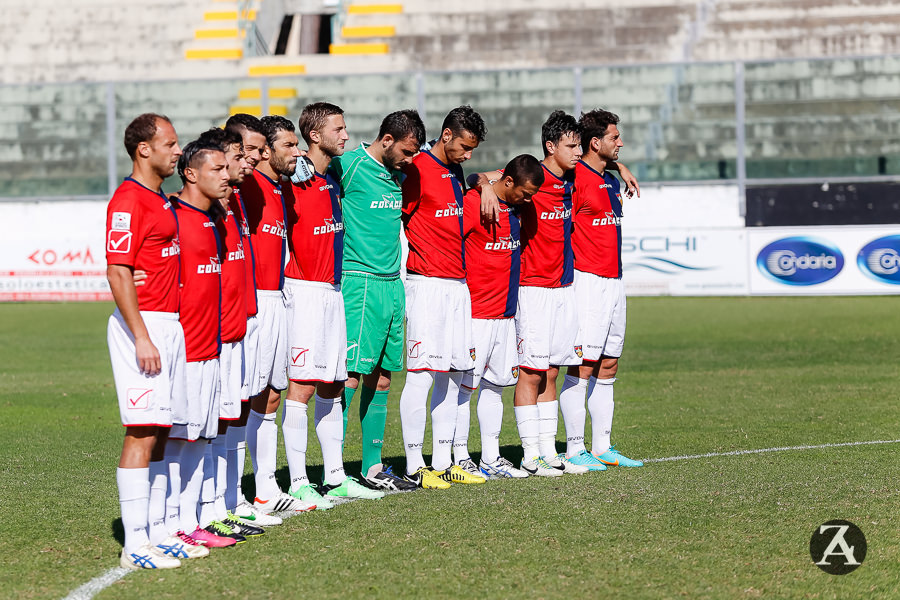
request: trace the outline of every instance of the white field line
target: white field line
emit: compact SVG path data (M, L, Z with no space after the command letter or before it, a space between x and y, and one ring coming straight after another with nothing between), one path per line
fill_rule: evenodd
M900 439L894 440L882 440L794 446L732 451L719 453L710 453L694 455L684 455L668 457L644 459L643 463L651 463L708 458L727 456L736 456L787 451L797 451L858 446L900 443ZM91 580L70 593L62 600L89 600L104 589L118 581L134 571L120 567L116 567Z
M697 459L727 456L736 456L767 453L789 451L796 451L831 448L872 445L900 443L900 439L894 440L883 440L837 443L831 443L816 445L806 445L745 450L741 450L718 453L710 453L694 455L686 455L658 458L643 459L643 463L650 463Z

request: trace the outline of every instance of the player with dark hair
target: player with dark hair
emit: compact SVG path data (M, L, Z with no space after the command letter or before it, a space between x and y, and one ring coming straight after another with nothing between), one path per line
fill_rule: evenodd
M606 168L618 158L618 153L623 144L618 128L619 117L608 111L597 109L581 115L583 157L576 167L576 183L573 201L574 286L580 329L579 337L583 346L583 360L581 366L569 366L560 395L560 405L567 431L567 458L579 464L588 465L599 462L599 467L612 466L639 467L644 463L624 456L610 445L610 434L614 408L613 387L623 346L626 322L626 303L622 277L621 244L622 201L619 181ZM584 444L585 392L588 396L587 405L592 421L592 453L588 453Z
M517 210L524 204L529 203L544 181L545 177L540 162L532 156L526 154L515 157L507 164L499 179L490 184L500 203L500 221L493 227L482 224L480 217L481 195L477 190L471 190L465 195L464 230L467 260L466 279L472 298L472 326L476 358L474 371L465 373L459 393L467 403L475 390L480 388L477 406L482 448L479 468L484 477L491 479L528 477L528 473L514 467L512 463L500 455L499 440L503 414L502 387L515 385L519 372L515 324L520 272L520 226ZM459 420L453 450L464 446L467 433L462 439ZM527 438L530 434L523 432L522 437Z
M465 182L461 166L484 138L486 130L482 117L468 105L451 110L445 119L440 136L430 149L419 153L404 170L403 195L403 222L409 246L406 283L407 351L407 377L400 401L400 412L406 456L406 479L424 488L446 489L453 483L478 484L485 482L473 461L466 456L468 469L452 462L451 451L457 424L459 391L463 373L472 369L475 360L471 323L471 302L466 281L466 267L463 231ZM426 409L432 385L431 404L433 444L432 466L426 466L422 453L426 424Z
M169 118L148 112L139 116L127 126L124 137L126 149L133 162L133 171L115 192L107 208L106 239L107 278L117 307L108 324L108 344L125 437L116 476L125 539L120 564L129 569L179 567L178 556L199 555L193 545L167 538L164 524L167 472L164 453L174 408L183 404L186 392L184 332L178 320L179 300L179 268L177 223L171 205L161 189L162 182L174 172L181 149ZM134 272L137 268L151 273L143 285L135 286Z
M371 144L364 143L354 150L334 158L332 166L341 185L344 232L341 289L344 298L348 341L347 351L349 376L344 393L344 428L354 394L362 381L359 402L359 412L362 430L362 473L365 484L374 489L390 491L415 489L414 485L395 475L382 464L381 455L387 412L387 399L392 372L403 369L403 323L405 304L403 285L400 279L400 238L402 199L400 169L409 164L425 140L424 124L415 110L405 110L389 114L382 122L378 138Z
M167 456L171 456L170 471L172 475L169 514L174 526L174 511L177 503L179 537L186 535L195 541L208 547L226 547L245 539L216 520L209 509L198 515L209 441L217 437L219 427L221 323L221 280L222 244L215 226L215 218L218 201L226 195L228 187L228 171L221 143L207 139L192 142L186 145L178 163L178 172L185 186L178 197L172 197L177 216L180 247L181 298L180 320L185 333L187 368L187 395L182 417L174 419Z
M262 159L240 188L245 205L255 261L259 330L255 380L251 393L251 410L247 427L247 439L256 478L256 498L253 505L263 513L286 511L302 512L316 508L279 490L275 477L277 445L276 413L281 401L281 392L287 389L287 323L283 296L284 266L287 255L287 203L293 202L290 187L284 179L293 173L300 152L293 122L280 116L265 116L259 122L265 135L266 147Z

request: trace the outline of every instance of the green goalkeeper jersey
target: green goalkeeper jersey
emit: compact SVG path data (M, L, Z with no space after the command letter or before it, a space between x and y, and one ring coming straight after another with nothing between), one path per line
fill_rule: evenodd
M389 171L383 164L372 158L366 150L369 144L362 143L358 148L333 159L332 166L339 178L343 190L342 207L344 231L343 270L390 276L399 273L401 256L400 238L402 201L401 184L401 172Z

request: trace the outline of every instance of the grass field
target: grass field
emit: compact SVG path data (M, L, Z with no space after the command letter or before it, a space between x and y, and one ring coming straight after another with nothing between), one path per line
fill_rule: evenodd
M680 460L553 480L501 481L475 487L394 495L376 502L357 502L293 518L263 537L173 571L133 573L100 593L97 598L345 598L349 597L606 598L895 598L900 596L899 443ZM654 458L802 445L900 439L899 367L900 331L896 297L863 298L629 299L629 330L617 386L613 442L628 456ZM105 325L110 305L0 305L0 598L58 598L118 564L118 508L114 472L122 437L105 343ZM814 528L831 519L847 519L860 526L868 538L868 555L862 567L847 576L828 576L813 565L807 549ZM393 385L384 455L399 468L403 463L397 404L402 377ZM517 460L517 436L509 401L501 441L505 454ZM352 420L346 447L351 470L359 466L359 425ZM310 434L310 464L321 465L315 436ZM287 463L279 456L279 477L286 482ZM479 449L476 418L469 447ZM245 491L252 492L252 478L245 478Z

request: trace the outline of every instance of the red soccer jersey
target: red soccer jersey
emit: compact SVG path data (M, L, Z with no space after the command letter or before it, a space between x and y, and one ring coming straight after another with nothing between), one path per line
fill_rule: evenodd
M457 165L446 165L426 150L417 155L410 166L404 171L405 177L402 187L403 201L403 217L409 249L406 271L426 276L461 279L466 275L464 243L462 239L463 217L463 198L462 169Z
M484 319L506 318L515 316L516 312L520 272L520 229L518 215L511 208L501 201L499 223L493 227L480 224L480 192L471 189L464 198L464 230L467 261L466 280L470 291L473 318Z
M340 199L340 186L330 172L323 175L316 173L313 179L292 187L293 203L287 207L290 254L289 262L285 269L285 276L294 279L339 284L341 279L343 244L343 226Z
M229 208L236 218L240 229L244 252L245 280L246 288L245 299L247 310L247 317L256 316L258 309L256 295L254 250L251 243L249 227L246 216L246 210L238 189L234 187L234 193L229 202Z
M522 246L521 285L552 288L569 286L573 281L573 264L574 260L571 241L571 231L572 195L574 184L570 178L560 179L543 165L545 178L544 183L532 198L532 202L523 206L521 210L521 240Z
M131 178L126 178L116 191L108 204L106 230L106 259L108 265L123 265L147 272L145 284L136 288L139 310L175 313L179 311L179 243L176 217L171 204L162 192L150 190Z
M290 193L290 184L283 186L273 181L256 169L246 178L240 188L245 206L255 262L255 279L258 290L281 290L283 286L285 257L287 251L286 204L292 202L292 199L283 197L283 193Z
M222 242L224 258L221 264L221 310L222 314L221 329L222 343L234 343L244 338L247 329L246 282L245 252L239 224L235 215L230 206L226 210L226 215L215 222L220 241Z
M182 201L175 199L181 252L181 288L182 296L180 319L185 337L186 358L188 362L197 362L217 358L220 352L221 298L221 244L216 226L209 214Z
M576 165L576 184L573 199L573 227L572 242L575 258L575 269L608 278L618 278L622 277L621 247L622 239L621 230L622 208L619 180L607 171L602 175L582 161Z

